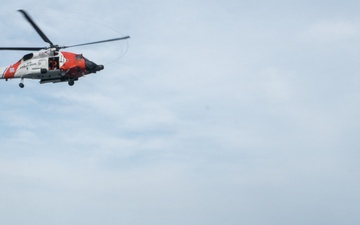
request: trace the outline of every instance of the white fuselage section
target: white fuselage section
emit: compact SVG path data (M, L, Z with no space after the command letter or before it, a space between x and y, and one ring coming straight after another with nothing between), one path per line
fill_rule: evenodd
M59 69L66 61L65 57L59 52L49 50L43 51L31 53L24 55L22 59L21 59L16 63L10 66L6 67L0 67L0 78L5 79L20 78L41 79L61 77L64 73L59 70Z

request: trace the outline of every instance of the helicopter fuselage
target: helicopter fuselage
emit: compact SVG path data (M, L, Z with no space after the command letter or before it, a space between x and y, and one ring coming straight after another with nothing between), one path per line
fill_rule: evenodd
M47 83L68 82L71 87L78 78L88 74L95 73L105 68L101 65L98 65L82 56L83 55L69 52L59 51L49 49L49 50L30 53L25 55L16 63L7 67L0 67L0 78L8 80L9 79L20 78L21 80L26 79L39 79L41 83ZM24 86L21 81L20 87Z

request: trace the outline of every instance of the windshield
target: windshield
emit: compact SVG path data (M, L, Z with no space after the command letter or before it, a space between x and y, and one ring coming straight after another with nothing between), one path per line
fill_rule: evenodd
M81 55L76 55L76 60L79 61L84 59L85 58Z

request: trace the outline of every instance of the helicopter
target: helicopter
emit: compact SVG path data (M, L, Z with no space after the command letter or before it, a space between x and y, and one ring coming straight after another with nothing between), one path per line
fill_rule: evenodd
M81 54L63 51L60 50L72 47L90 45L123 40L130 38L130 36L126 36L110 39L86 43L74 45L64 46L55 45L43 32L25 10L20 9L19 11L31 25L43 40L45 42L49 44L49 47L0 47L0 50L21 51L33 51L33 52L26 54L18 61L16 63L6 67L0 67L0 79L4 79L7 81L10 79L20 79L19 87L24 89L24 79L36 79L40 80L40 84L51 83L68 82L69 86L73 86L78 79L86 75L98 72L104 69L104 65L99 65L87 59Z

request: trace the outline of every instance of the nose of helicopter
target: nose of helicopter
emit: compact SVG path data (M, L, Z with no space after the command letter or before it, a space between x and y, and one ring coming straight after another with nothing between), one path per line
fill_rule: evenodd
M85 64L86 70L87 70L91 73L97 73L95 72L100 71L104 69L104 66L102 65L98 65L95 63L85 58Z

